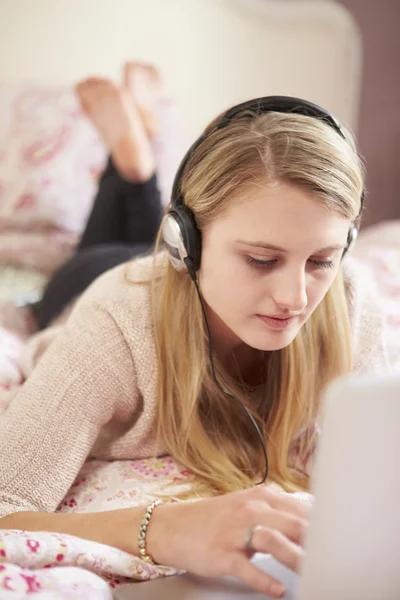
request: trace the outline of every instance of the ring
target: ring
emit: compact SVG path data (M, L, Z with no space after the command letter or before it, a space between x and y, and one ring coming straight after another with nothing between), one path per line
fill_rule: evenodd
M252 544L253 538L256 531L263 529L263 527L259 525L257 525L249 528L246 533L244 541L244 548L247 553L250 554L254 553L255 551Z

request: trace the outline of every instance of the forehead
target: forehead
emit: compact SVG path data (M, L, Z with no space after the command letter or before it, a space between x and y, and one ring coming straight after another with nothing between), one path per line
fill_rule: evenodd
M350 222L346 217L332 210L307 191L289 184L281 183L279 184L253 187L246 190L231 201L226 211L214 223L215 227L223 236L228 237L236 236L249 241L263 241L282 245L282 241L289 243L303 237L318 245L321 240L321 246L343 242L343 235L347 232Z

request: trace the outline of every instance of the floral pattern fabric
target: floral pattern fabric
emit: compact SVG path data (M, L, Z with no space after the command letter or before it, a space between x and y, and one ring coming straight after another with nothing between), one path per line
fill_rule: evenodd
M26 267L49 275L70 256L77 244L91 209L97 186L98 179L106 163L107 151L97 132L80 108L79 102L72 88L22 84L0 83L0 265ZM152 141L157 168L160 190L165 205L168 201L174 174L188 144L179 108L171 98L164 98L158 106L160 127L159 134Z

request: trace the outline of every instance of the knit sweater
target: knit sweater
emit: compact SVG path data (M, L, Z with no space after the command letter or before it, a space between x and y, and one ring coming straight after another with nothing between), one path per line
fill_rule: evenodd
M152 258L145 258L110 270L95 281L79 299L62 330L45 353L0 420L0 516L23 510L54 512L67 492L88 456L100 459L137 459L168 453L168 448L156 444L157 361L151 314L150 286L143 283L130 283L150 273ZM375 371L385 365L380 318L375 308L361 300L348 276L347 289L353 324L357 371Z

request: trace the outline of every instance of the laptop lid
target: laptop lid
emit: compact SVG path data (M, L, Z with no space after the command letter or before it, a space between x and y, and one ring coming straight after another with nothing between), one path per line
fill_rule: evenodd
M298 591L298 600L384 600L399 600L400 594L400 373L394 373L389 375L353 377L336 382L329 388L325 398L322 433L313 477L315 498L310 527L305 546L306 553Z

